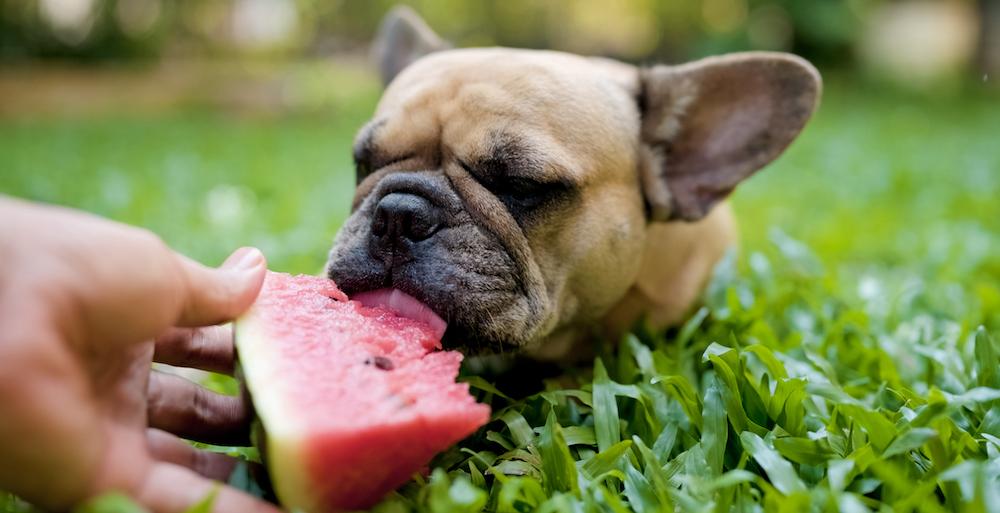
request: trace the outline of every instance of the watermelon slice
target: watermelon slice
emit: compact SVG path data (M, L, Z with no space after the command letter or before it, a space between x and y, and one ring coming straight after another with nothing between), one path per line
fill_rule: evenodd
M269 272L258 300L234 325L241 372L267 439L260 444L275 492L284 506L314 513L369 508L428 464L432 457L475 431L489 419L489 407L475 401L465 384L455 383L462 355L452 351L438 351L444 323L418 301L397 291L369 292L366 302L387 306L416 319L425 318L429 323L401 316L386 308L363 306L359 301L351 301L329 279Z

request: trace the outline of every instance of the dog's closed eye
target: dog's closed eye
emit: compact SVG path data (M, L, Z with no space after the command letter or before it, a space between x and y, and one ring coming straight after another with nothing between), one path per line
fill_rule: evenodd
M516 220L522 224L529 213L543 207L571 190L571 186L563 181L544 181L539 179L511 174L511 169L504 169L504 173L497 173L495 162L491 160L488 165L493 167L487 173L461 160L458 162L468 173L501 201Z
M526 178L513 176L514 177L501 177L488 187L508 208L513 209L518 207L528 209L537 207L543 203L550 192L554 192L554 187L549 184Z

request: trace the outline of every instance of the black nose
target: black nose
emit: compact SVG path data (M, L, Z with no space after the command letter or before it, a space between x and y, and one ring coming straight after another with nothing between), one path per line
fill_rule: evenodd
M371 232L377 243L383 247L397 245L406 241L415 242L427 239L439 229L441 215L440 210L424 197L408 193L395 192L382 197L376 206L371 226Z

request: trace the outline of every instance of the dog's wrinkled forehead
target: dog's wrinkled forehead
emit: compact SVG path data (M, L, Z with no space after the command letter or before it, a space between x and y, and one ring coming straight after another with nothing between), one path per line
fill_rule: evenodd
M544 145L514 131L499 128L486 131L483 138L476 147L479 151L470 152L477 157L467 162L463 160L459 163L467 165L474 163L480 166L485 173L496 173L515 168L527 176L540 174L549 164L546 153L558 148L558 144ZM379 169L394 165L405 159L412 159L420 156L419 151L402 153L392 151L401 145L398 140L386 134L387 117L368 122L358 133L353 149L354 162ZM458 158L462 156L451 154Z
M616 63L554 52L483 49L461 49L432 54L408 66L391 83L380 102L372 121L358 133L354 154L377 170L400 159L417 158L427 165L440 164L442 160L491 160L499 164L516 160L529 172L532 165L566 175L568 179L584 180L583 169L621 167L622 162L605 162L618 156L630 154L639 120L633 92L636 72Z

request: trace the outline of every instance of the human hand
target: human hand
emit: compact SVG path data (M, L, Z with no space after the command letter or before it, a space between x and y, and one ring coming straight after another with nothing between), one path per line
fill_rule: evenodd
M42 507L61 511L99 493L121 491L154 512L182 512L217 489L213 512L277 512L274 507L212 480L226 478L236 462L227 456L197 450L177 436L214 443L235 445L248 442L248 409L241 398L214 394L177 376L151 372L151 361L231 373L234 356L229 326L214 326L240 315L258 295L266 270L265 258L257 249L243 248L233 253L219 269L210 269L174 252L152 233L63 208L37 205L0 196L0 420L0 487Z

